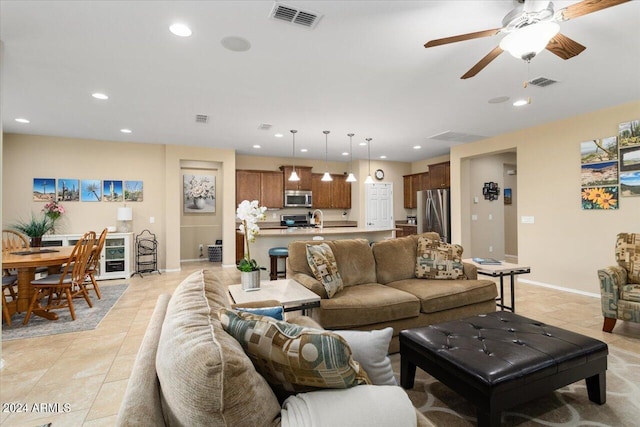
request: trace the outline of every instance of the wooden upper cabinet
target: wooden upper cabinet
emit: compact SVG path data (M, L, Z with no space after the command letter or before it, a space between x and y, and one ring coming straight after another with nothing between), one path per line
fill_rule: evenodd
M312 174L313 208L322 209L351 209L351 183L346 182L346 176L342 175L332 175L333 181L321 181L323 174Z
M407 175L403 176L404 207L408 209L413 209L417 207L417 191L425 190L429 188L430 182L429 172Z
M284 194L282 172L272 171L240 170L236 170L236 206L240 204L243 200L258 200L260 205L270 208L283 208Z
M429 165L430 183L429 188L435 189L440 188L446 188L450 187L450 162L438 163L440 164Z
M288 179L293 169L293 166L281 166L280 168L283 172L284 190L289 190L312 191L312 176L311 167L301 166L295 166L296 172L300 178L300 181L289 181Z

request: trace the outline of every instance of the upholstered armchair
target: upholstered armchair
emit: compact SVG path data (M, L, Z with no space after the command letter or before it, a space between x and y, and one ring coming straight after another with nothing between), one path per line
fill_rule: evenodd
M640 233L619 233L617 237L615 249L616 266L612 266L598 270L598 275L600 283L602 311L604 318L603 331L611 332L618 319L640 323Z

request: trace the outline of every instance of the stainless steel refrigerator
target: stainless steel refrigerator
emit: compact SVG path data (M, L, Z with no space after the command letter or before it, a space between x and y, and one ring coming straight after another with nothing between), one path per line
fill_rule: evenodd
M435 189L431 190L417 191L417 232L422 233L431 231L436 232L440 235L442 241L450 243L451 239L450 193L450 189Z

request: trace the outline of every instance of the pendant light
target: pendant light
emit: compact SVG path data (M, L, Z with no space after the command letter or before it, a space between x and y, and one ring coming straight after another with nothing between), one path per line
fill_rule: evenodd
M350 154L349 171L348 177L346 178L346 182L356 182L357 180L352 171L352 137L354 136L353 132L346 135L349 136L350 140L350 145L349 152Z
M368 175L365 181L363 182L366 184L373 184L374 182L371 175L371 161L370 146L372 138L366 138L368 149Z
M322 178L321 177L321 181L326 181L324 182L332 181L332 178L328 171L328 135L331 131L326 130L322 132L325 134L325 156L326 170Z
M300 179L295 170L295 135L297 132L297 130L289 130L292 134L293 140L293 166L291 174L289 178L287 179L290 181L300 181Z

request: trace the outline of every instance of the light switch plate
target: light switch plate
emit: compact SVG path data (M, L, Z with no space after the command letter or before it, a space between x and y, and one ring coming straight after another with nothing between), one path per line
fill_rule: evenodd
M526 224L533 224L534 222L534 216L521 216L521 223Z

